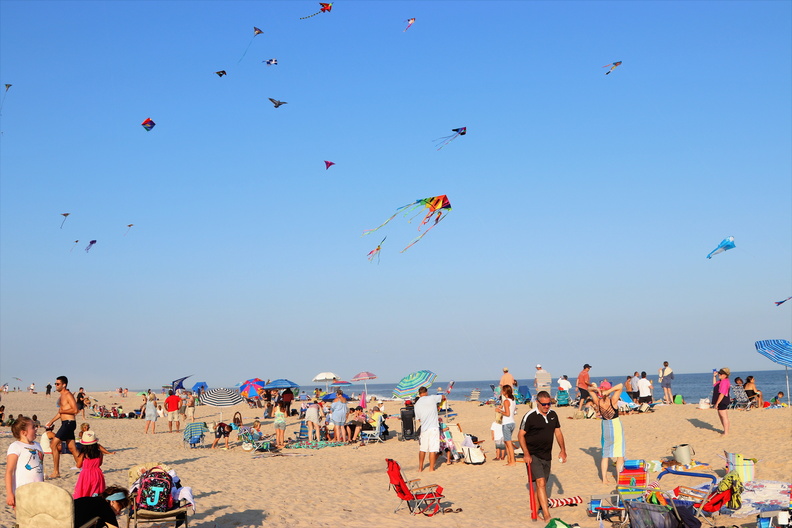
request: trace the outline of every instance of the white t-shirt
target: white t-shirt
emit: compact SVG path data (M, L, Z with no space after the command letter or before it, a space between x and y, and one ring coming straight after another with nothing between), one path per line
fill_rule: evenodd
M638 387L639 397L646 397L651 395L651 385L649 380L645 378L641 378L638 383Z
M631 387L633 392L637 392L638 391L639 383L641 379L639 376L633 376L631 384Z
M442 402L442 395L427 395L420 397L414 406L415 416L421 423L421 431L426 431L430 429L439 429L437 405Z
M41 446L38 442L27 444L20 441L15 441L9 445L7 455L17 455L16 470L12 480L12 489L14 490L23 485L35 482L44 482L43 463L43 459L44 455Z
M503 430L502 425L496 422L492 422L491 429L494 433L493 438L494 442L498 443L503 441Z
M562 389L566 391L567 391L571 390L572 386L570 381L566 379L560 378L558 381L558 386Z

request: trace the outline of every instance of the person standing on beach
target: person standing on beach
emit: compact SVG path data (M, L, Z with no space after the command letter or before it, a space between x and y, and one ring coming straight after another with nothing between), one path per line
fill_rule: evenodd
M83 413L82 414L83 419L85 419L85 399L86 395L83 387L80 387L78 392L76 396L77 414Z
M49 383L48 383L45 388L46 388L46 394L45 392L46 397L51 397L51 393L52 385Z
M631 385L632 391L629 396L633 399L634 403L638 403L639 395L639 387L640 375L638 371L635 371L632 380Z
M187 394L186 405L186 412L185 416L187 422L193 422L195 419L195 413L196 397L194 393L190 392Z
M725 367L713 373L713 385L715 389L715 393L713 405L717 410L719 418L723 427L722 435L728 435L730 427L730 422L727 412L730 402L730 384L729 380L730 372L729 368Z
M659 381L663 390L663 400L665 404L673 404L673 398L671 382L674 378L673 370L669 366L668 360L663 363L663 368L659 369Z
M56 478L60 477L59 466L61 450L61 443L66 442L68 448L76 462L79 455L75 443L77 404L74 395L67 389L68 379L66 376L59 376L55 382L55 390L60 393L58 404L58 412L44 427L51 427L57 419L61 421L61 426L51 442L54 470L49 478Z
M438 405L445 401L446 397L442 394L428 395L428 389L425 387L421 387L418 392L419 397L414 406L415 418L420 421L419 473L423 471L424 462L426 453L429 453L429 471L434 471L437 455L440 449L440 434L438 410Z
M559 459L564 464L567 459L564 438L560 428L560 421L555 411L550 410L551 402L550 394L544 390L537 394L537 406L523 417L518 436L519 443L524 453L524 462L530 465L533 480L535 484L537 503L542 512L543 520L548 522L551 518L549 509L546 485L550 476L553 440L555 439L560 448ZM529 486L535 485L529 482Z
M543 391L550 392L552 383L552 377L550 373L544 369L541 364L536 364L536 371L534 381L535 393Z
M165 400L165 408L166 408L169 432L172 432L173 421L176 421L176 432L180 431L179 411L181 406L181 400L179 396L175 395L173 390L168 390L168 396Z
M625 448L624 432L619 417L618 404L623 387L622 383L605 389L592 384L590 393L596 409L601 418L601 444L602 448L601 465L602 480L603 484L608 484L608 465L611 458L616 461L617 475L624 469Z
M576 379L576 384L579 394L579 409L581 411L586 402L590 398L588 390L590 383L590 379L589 372L592 366L586 363Z
M506 385L512 386L515 390L517 387L517 382L513 376L509 371L509 367L503 367L503 374L500 379L499 386L502 387Z

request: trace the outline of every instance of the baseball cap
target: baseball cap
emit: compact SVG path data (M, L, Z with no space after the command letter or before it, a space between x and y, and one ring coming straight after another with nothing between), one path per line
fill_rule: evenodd
M592 366L590 364L586 363L583 368L585 369L588 368L592 368Z
M536 367L537 368L542 368L542 365L541 364L537 364Z

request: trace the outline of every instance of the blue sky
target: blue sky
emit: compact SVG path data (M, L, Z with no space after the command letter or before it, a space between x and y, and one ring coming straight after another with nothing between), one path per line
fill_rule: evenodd
M792 5L788 2L335 2L331 12L300 20L319 9L318 2L1 2L0 7L0 83L12 84L2 107L0 150L0 383L16 376L42 385L61 373L92 389L156 386L188 373L219 387L256 376L305 382L329 369L346 378L367 369L387 383L423 367L455 380L495 379L506 364L520 377L539 361L552 372L575 371L586 361L600 366L598 375L655 368L666 358L678 372L704 372L715 366L763 370L775 367L754 352L753 341L792 336L792 304L772 304L792 294ZM417 225L400 216L375 234L360 238L405 203L444 193L454 208L439 225L405 253L399 253L417 234ZM432 141L462 125L469 131L438 152ZM707 261L705 256L730 234L737 248ZM365 256L387 234L379 265ZM139 125L149 116L158 124L150 133ZM624 61L611 75L602 65ZM267 97L289 102L276 110ZM254 25L265 31L251 40Z

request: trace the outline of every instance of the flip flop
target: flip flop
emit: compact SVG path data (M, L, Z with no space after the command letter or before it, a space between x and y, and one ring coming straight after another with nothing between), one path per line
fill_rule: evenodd
M444 514L449 513L453 513L454 511L454 509L449 507L447 509L446 507L443 511Z
M463 512L463 510L460 506L460 508L456 508L454 511L454 513L459 513Z

